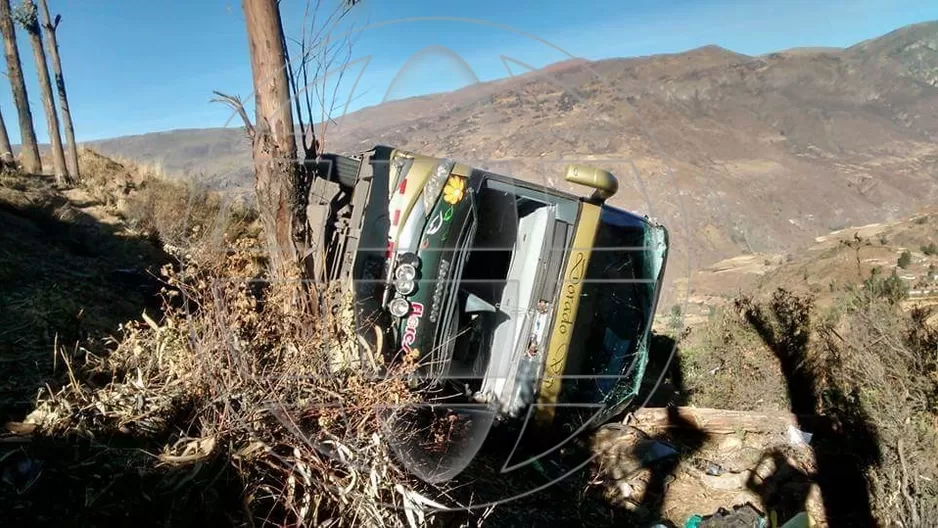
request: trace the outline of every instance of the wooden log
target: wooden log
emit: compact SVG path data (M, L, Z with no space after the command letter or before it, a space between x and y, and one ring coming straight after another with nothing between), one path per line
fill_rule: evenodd
M640 429L655 428L653 429L694 428L709 434L731 434L737 432L766 433L785 433L790 425L799 429L810 426L809 433L815 424L819 424L824 418L817 416L800 417L786 412L763 412L737 411L707 408L679 407L673 409L663 408L643 408L632 414L633 420L630 424Z
M35 430L37 426L34 424L25 423L21 422L15 422L11 421L4 424L4 430L10 433L21 435L28 435L32 434Z

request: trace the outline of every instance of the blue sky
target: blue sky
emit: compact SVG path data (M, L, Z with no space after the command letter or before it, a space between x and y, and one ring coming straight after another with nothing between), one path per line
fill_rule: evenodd
M583 0L578 2L472 0L453 2L433 0L362 0L339 31L354 30L352 56L341 102L357 77L361 74L350 110L392 99L458 88L478 79L489 80L507 76L502 56L537 67L573 57L593 59L675 52L710 44L753 55L799 46L847 46L911 23L938 19L938 1L885 1L724 0L714 1ZM49 0L50 9L63 15L58 34L77 138L81 141L171 129L224 126L231 111L210 101L212 89L248 96L252 90L243 14L238 0ZM30 45L23 34L18 38L37 135L44 142L47 137ZM306 0L280 0L287 37L299 37ZM0 103L12 142L20 139L8 82L0 83ZM467 73L449 54L458 55L472 71ZM406 63L406 71L391 83Z

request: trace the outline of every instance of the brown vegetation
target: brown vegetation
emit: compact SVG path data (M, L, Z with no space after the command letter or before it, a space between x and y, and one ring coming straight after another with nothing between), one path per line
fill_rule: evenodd
M19 309L27 302L47 311L54 303L69 303L61 314L49 313L45 321L5 321L3 334L49 332L52 339L36 338L36 349L4 345L4 360L23 365L4 373L5 380L40 391L26 418L22 405L3 402L12 441L23 441L21 450L4 456L24 467L42 467L45 475L14 471L4 495L21 497L13 505L14 519L65 519L77 512L84 523L116 522L120 519L179 521L197 513L206 522L250 522L288 525L333 522L343 525L397 526L432 515L416 481L393 461L382 428L407 431L395 418L394 406L416 401L405 381L412 366L406 362L378 372L383 358L371 357L371 368L336 369L336 357L359 357L350 304L332 295L334 309L318 320L292 310L280 297L290 293L265 279L256 214L213 194L161 180L146 171L85 151L82 155L84 185L64 199L42 180L12 173L5 175L0 209L39 229L62 230L61 224L43 225L47 216L82 219L70 233L118 240L89 239L101 250L132 244L165 250L172 258L159 269L157 286L163 304L143 311L142 320L130 311L120 326L87 328L77 334L59 333L88 293L72 290L40 299L25 291ZM0 268L14 280L23 280L34 254L17 246ZM71 259L43 264L45 273L80 273L71 269L52 272L49 268L79 264ZM31 380L28 364L42 357L43 377ZM89 456L122 461L115 466L88 466ZM36 516L36 503L54 498L56 504ZM107 310L114 301L101 299L88 312ZM80 502L88 493L95 497L94 509ZM70 474L70 484L44 476ZM27 353L18 360L5 354L16 350ZM172 505L162 509L152 502L166 499Z
M682 343L681 357L689 405L772 411L788 408L799 420L801 429L815 434L812 442L816 468L809 478L820 487L828 523L857 525L879 524L928 525L938 520L938 468L930 456L938 447L938 407L934 404L938 388L938 329L926 322L930 312L925 308L902 308L909 289L895 276L872 275L864 284L847 288L828 309L816 309L810 294L793 294L781 288L763 298L739 297L734 309L719 310L709 324L693 329Z

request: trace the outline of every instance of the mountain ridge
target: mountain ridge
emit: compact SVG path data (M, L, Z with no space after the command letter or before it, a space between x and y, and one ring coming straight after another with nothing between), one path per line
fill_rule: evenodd
M846 225L890 221L938 200L938 52L938 21L903 28L844 49L784 51L753 57L711 45L681 53L573 63L494 81L474 84L453 92L400 100L350 113L326 129L326 146L333 151L354 153L380 143L459 160L563 189L562 163L582 159L611 170L620 177L622 187L612 204L657 217L672 228L674 269L696 268L743 253L783 252L807 245L817 236ZM202 174L202 181L215 188L251 186L249 142L240 129L206 129L91 142L104 153L162 165L170 173Z

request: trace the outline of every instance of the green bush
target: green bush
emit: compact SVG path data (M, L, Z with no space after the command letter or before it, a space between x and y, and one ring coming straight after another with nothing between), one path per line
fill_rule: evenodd
M938 255L938 246L934 243L929 243L929 244L921 246L921 250L924 254L929 256Z
M680 330L683 326L683 313L681 304L676 304L671 307L669 317L669 321L668 325L670 329L675 330Z
M909 291L909 287L894 271L891 275L885 278L877 273L871 273L870 277L864 283L864 288L872 299L884 299L893 305L908 298Z
M897 266L902 269L907 269L911 262L911 253L907 250L901 253L897 261Z

